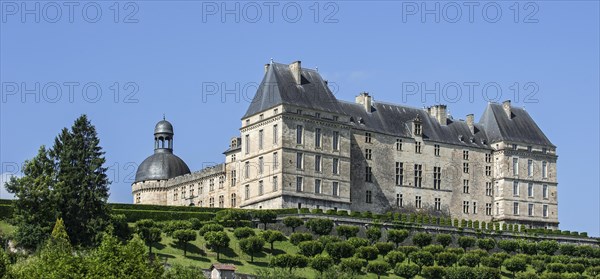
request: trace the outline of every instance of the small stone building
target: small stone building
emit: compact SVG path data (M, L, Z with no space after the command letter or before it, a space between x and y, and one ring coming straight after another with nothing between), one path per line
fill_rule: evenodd
M235 269L236 269L234 265L226 264L221 264L215 263L217 264L212 264L209 269L210 273L210 279L235 279Z

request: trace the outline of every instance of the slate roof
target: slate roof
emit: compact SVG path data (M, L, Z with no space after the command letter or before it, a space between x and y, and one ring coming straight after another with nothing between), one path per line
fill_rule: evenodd
M166 149L157 149L154 154L145 159L139 166L136 172L135 181L136 182L152 180L166 180L178 176L188 174L190 173L190 169L184 161Z

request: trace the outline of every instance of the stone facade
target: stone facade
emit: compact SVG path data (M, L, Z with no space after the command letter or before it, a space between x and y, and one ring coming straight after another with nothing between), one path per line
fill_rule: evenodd
M361 92L353 104L335 99L318 73L301 67L299 61L288 65L273 63L265 67L265 77L248 111L241 120L240 136L231 139L224 163L196 172L162 180L136 181L132 186L134 203L237 208L313 208L376 212L397 211L421 211L450 215L454 218L524 224L533 227L558 228L556 165L556 149L523 109L512 107L508 101L502 104L489 104L479 123L475 123L473 115L457 121L448 116L444 104L424 109L419 109L373 101L369 94ZM324 96L327 101L314 102L314 98ZM315 93L308 99L303 94Z

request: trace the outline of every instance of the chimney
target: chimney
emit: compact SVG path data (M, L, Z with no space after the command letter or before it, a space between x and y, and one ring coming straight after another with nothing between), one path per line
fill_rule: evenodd
M289 66L290 71L291 71L295 81L296 81L296 85L301 85L301 61L296 61L292 63Z
M366 92L364 92L355 97L355 103L362 104L366 111L370 113L371 113L372 101L372 97Z
M507 100L502 103L502 106L505 112L509 119L511 119L511 101L509 100Z
M265 64L264 67L264 72L267 73L270 66L270 64Z
M475 134L474 127L474 115L472 114L468 114L466 117L466 122L472 134Z
M446 105L440 105L435 105L431 107L428 108L428 110L429 114L437 120L440 124L441 125L446 125L447 123L447 109Z

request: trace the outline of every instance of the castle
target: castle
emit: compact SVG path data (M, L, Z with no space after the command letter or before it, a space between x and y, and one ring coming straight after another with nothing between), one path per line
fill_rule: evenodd
M192 173L183 160L173 154L173 125L164 119L157 124L154 132L155 152L139 166L132 189L135 204L148 204L257 209L290 208L317 208L380 213L392 210L428 211L449 214L453 218L525 225L529 227L558 229L556 148L524 109L512 106L509 101L488 104L477 124L472 114L466 115L466 121L449 118L445 104L422 109L374 101L368 93L359 93L354 103L336 99L317 70L302 68L300 61L289 64L272 63L265 65L264 77L249 107L241 120L240 136L232 138L223 163Z

